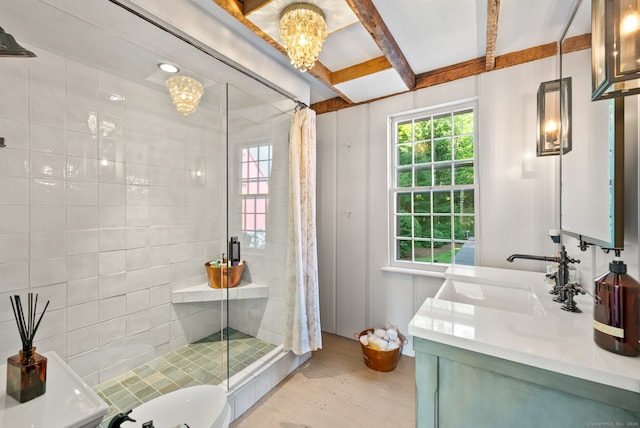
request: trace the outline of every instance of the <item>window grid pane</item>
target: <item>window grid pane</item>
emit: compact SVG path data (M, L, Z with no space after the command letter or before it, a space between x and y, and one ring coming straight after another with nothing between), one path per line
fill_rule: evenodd
M241 153L240 182L240 188L242 201L241 208L241 227L248 246L256 248L264 248L266 241L266 232L269 186L269 179L271 174L272 160L272 145L260 145L252 147L243 148Z
M393 201L395 260L421 264L474 264L476 175L475 164L475 112L472 107L459 110L431 115L424 115L395 121L395 163L394 174L395 184Z

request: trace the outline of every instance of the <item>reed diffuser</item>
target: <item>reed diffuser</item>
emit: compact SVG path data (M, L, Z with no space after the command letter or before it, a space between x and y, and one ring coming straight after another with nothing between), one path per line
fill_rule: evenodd
M7 380L6 391L8 395L23 403L44 394L46 390L46 378L47 358L35 352L36 349L33 345L33 340L49 303L48 300L36 323L38 296L32 293L28 293L28 304L26 317L19 295L9 296L22 343L22 348L17 355L12 356L7 359Z

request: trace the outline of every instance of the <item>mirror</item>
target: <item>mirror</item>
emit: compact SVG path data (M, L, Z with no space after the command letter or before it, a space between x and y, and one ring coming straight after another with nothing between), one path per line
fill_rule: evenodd
M623 248L623 189L624 137L623 132L624 98L591 102L591 49L574 50L575 42L582 36L591 32L591 2L578 1L560 40L560 78L571 78L572 83L571 100L571 127L572 151L560 154L561 212L560 224L563 234L572 236L582 241L606 248ZM567 103L561 99L560 108ZM560 98L566 95L561 91Z

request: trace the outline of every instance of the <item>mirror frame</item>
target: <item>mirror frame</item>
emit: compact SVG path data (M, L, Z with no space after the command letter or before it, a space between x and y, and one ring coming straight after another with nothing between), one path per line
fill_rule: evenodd
M604 240L590 236L589 231L578 231L565 229L563 218L563 153L560 154L560 228L563 235L574 237L580 241L582 249L583 243L596 245L603 248L616 249L623 249L624 245L624 146L625 142L624 131L624 97L603 101L594 101L610 103L608 124L611 155L609 159L609 185L610 189L608 201L596 201L592 203L607 203L609 207L609 240ZM558 42L559 49L560 79L570 78L563 73L563 47L565 42L570 40L566 35L577 12L582 2L578 0ZM565 94L561 90L560 101L561 108L567 101L571 104L571 100L562 100L563 95L571 97L571 93ZM575 141L576 146L584 142ZM575 120L575 116L571 120Z

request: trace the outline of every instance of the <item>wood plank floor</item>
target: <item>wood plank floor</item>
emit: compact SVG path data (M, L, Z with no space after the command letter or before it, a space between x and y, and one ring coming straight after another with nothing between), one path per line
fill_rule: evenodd
M310 359L293 372L242 416L231 424L231 428L258 428L263 427L294 428L330 428L367 427L404 428L415 427L415 395L414 358L402 356L395 371L383 373L372 370L365 366L358 341L325 333L323 337L323 349L313 353Z

